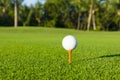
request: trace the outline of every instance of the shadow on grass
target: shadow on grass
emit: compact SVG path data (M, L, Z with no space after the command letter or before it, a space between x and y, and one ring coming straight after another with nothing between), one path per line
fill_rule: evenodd
M104 58L115 57L120 57L120 54L112 54L110 55L106 55L98 57L96 58Z
M97 57L92 58L82 59L83 60L92 60L102 58L109 58L116 57L120 57L120 54L113 54L109 55L105 55Z

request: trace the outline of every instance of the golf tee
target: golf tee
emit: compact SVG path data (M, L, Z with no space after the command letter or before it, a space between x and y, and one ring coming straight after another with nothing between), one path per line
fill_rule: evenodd
M72 50L68 50L68 63L71 64L72 62Z

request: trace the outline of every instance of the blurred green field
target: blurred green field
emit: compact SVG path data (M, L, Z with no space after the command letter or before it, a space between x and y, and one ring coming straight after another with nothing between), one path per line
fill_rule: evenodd
M89 32L79 31L68 29L64 29L44 28L29 28L25 27L27 28L0 28L0 80L120 80L120 32ZM63 49L61 43L64 36L69 35L69 34L73 35L77 38L78 42L78 44L77 48L73 51L72 58L72 64L68 65L68 58L67 51Z

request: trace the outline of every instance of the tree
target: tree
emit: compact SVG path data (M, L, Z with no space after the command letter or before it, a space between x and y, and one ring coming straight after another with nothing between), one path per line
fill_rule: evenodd
M13 2L12 4L11 0L0 0L0 25L5 26L13 26L14 23L13 18L14 16L12 15L14 15L13 11L14 13L13 8Z
M118 18L116 6L117 0L105 0L103 1L105 2L101 3L101 7L99 12L102 12L98 15L101 17L99 17L102 28L101 26L102 31L103 30L108 30L106 31L111 30L117 30L118 26L117 28L117 23L119 20L119 16Z
M96 25L95 12L99 11L98 10L98 7L97 7L100 2L99 0L91 0L88 2L89 6L89 13L88 20L87 29L89 32L91 24L92 21L93 26L93 30L96 30Z
M81 0L70 0L71 6L73 6L75 11L76 11L77 15L77 29L79 30L80 29L80 25L81 17L82 13L86 12L86 9L84 5L85 5L85 1Z
M35 5L34 9L35 19L37 22L38 26L40 26L42 15L42 4L38 1Z
M53 27L57 27L55 26L60 27L74 27L72 25L73 24L69 22L71 22L69 18L69 7L68 0L58 0L60 1L56 0L47 0L45 4L44 5L44 12L45 22L45 26ZM71 25L67 24L70 23Z
M33 12L33 8L30 8L30 10L28 10L28 15L27 13L26 18L24 15L25 21L23 22L23 26L30 26L30 22L32 17Z
M115 1L111 1L112 8L114 12L115 16L113 19L113 22L116 24L113 29L112 27L112 30L120 30L120 0L113 0Z
M14 27L16 28L18 25L18 10L19 4L20 6L23 0L12 0L12 1L14 4Z
M14 27L17 27L18 25L18 0L15 0L14 7Z

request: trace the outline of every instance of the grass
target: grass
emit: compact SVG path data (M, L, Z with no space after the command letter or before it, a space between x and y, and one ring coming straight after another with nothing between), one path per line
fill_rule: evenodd
M64 29L44 28L0 28L0 80L120 80L120 32L89 32L79 31L68 29ZM62 48L61 43L62 40L64 36L68 35L70 34L74 35L77 39L78 40L78 44L77 48L73 51L72 58L72 64L68 64L68 59L67 51Z

